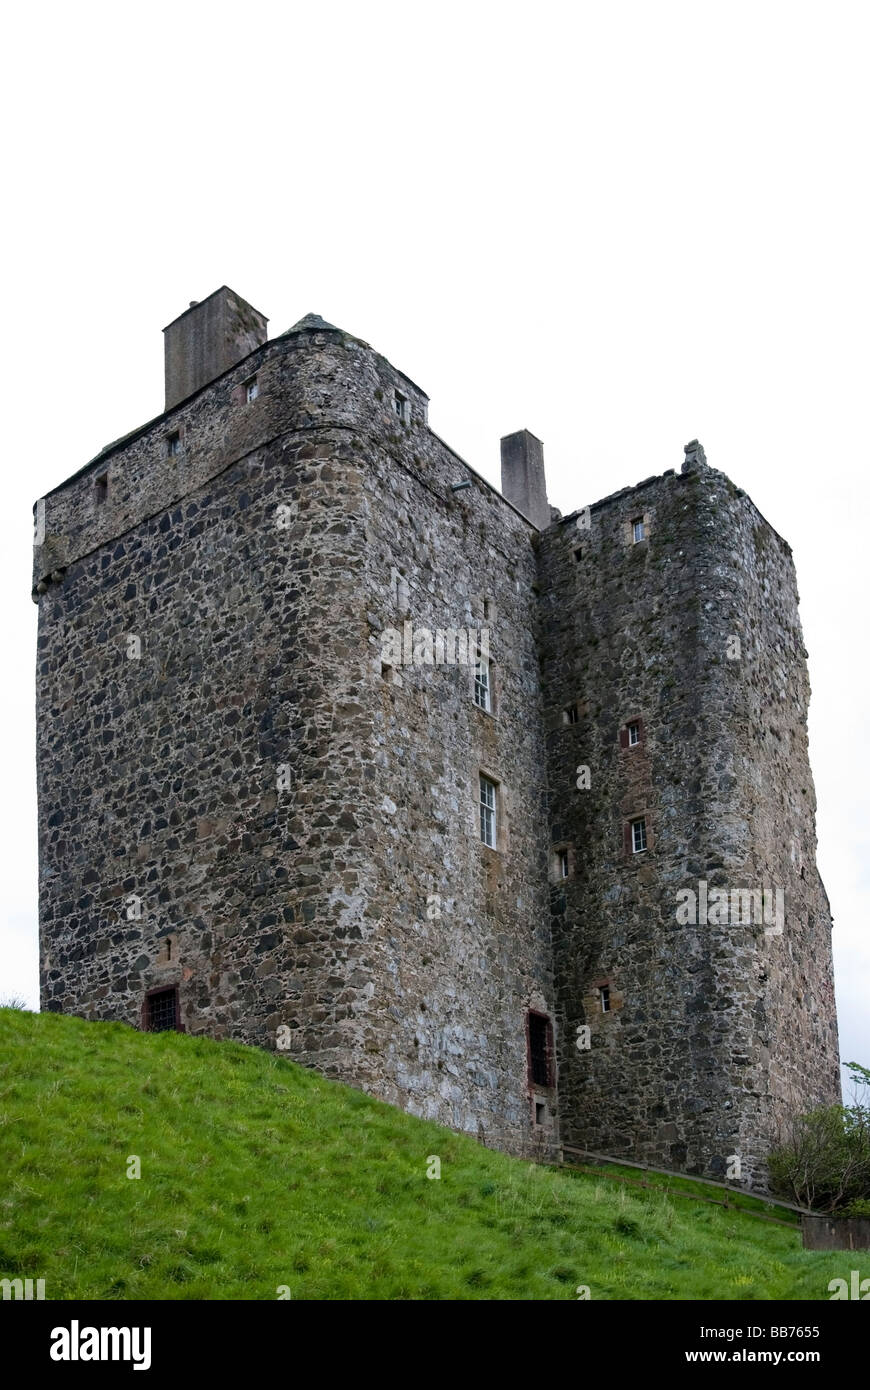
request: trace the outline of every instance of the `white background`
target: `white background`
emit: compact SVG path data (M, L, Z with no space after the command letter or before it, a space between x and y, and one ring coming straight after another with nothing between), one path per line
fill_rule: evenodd
M551 500L565 512L682 462L684 444L697 435L711 463L744 488L794 550L813 690L809 736L818 797L819 865L832 902L842 1055L870 1065L866 694L868 279L868 11L865 4L750 2L382 4L103 4L17 6L4 21L3 425L5 481L3 569L5 930L0 947L0 993L37 998L33 673L36 610L30 601L31 505L109 442L163 410L161 327L225 282L270 316L273 337L311 310L368 341L430 393L432 427L489 479L499 484L499 436L526 426L544 440Z

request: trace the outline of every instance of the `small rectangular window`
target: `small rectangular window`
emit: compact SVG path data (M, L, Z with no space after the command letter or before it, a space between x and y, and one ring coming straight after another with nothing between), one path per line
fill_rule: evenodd
M645 540L645 527L643 517L640 517L633 520L632 524L633 538L634 543Z
M566 879L569 875L569 856L567 848L558 852L558 860L559 876Z
M535 1102L535 1125L540 1126L546 1122L546 1104L543 1102Z
M167 453L170 458L181 454L181 438L179 432L175 432L167 436Z
M629 746L636 746L640 741L640 727L638 721L628 723L628 742Z
M497 789L496 784L481 773L479 777L480 797L479 807L480 811L480 837L483 843L489 847L495 849L497 828L496 820L497 810L496 795Z
M576 724L579 720L579 706L575 703L570 705L563 710L563 724Z
M259 387L257 378L253 377L245 383L245 396L247 404L252 402L259 396Z
M529 1084L548 1088L552 1083L551 1059L552 1053L552 1033L550 1020L544 1015L530 1012L527 1016L529 1064Z
M638 853L646 850L647 846L647 839L645 819L641 818L632 822L632 848L634 853Z
M146 999L144 1024L146 1031L157 1032L161 1031L176 1030L178 1023L178 1009L177 988L173 988L157 991L148 995Z
M105 503L108 496L108 473L104 473L97 476L94 481L95 495L95 500L98 505Z
M574 558L576 562L580 562L582 559L582 547L574 549Z
M492 696L490 664L489 659L483 656L478 652L475 669L474 692L474 700L476 705L486 712L492 712Z
M410 411L408 398L397 390L394 391L393 406L394 412L403 423L408 423L410 418Z
M610 989L609 985L605 985L598 987L599 998L602 1014L611 1011L610 993Z

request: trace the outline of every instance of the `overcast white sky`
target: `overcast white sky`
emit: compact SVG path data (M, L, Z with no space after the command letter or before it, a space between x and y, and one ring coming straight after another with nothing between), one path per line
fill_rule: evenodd
M37 1002L36 852L33 679L36 610L30 601L31 505L111 440L162 411L162 326L225 282L269 316L273 337L311 310L368 341L430 393L430 425L497 486L500 436L526 426L544 440L551 500L565 512L682 462L685 442L700 437L709 461L745 489L795 552L813 691L809 737L818 798L819 864L832 902L842 1056L870 1064L868 897L867 649L865 608L868 337L868 14L867 4L765 0L542 3L208 3L18 5L4 20L4 323L6 502L2 553L5 638L3 843L7 852L0 988Z

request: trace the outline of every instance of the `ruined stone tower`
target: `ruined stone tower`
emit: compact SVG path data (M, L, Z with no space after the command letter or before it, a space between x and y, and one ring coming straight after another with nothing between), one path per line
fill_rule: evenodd
M517 1152L552 1152L559 1142L717 1176L739 1154L744 1176L763 1178L764 1156L785 1115L839 1094L828 903L815 866L814 797L806 746L807 679L790 551L748 500L691 445L684 466L561 518L547 503L541 442L524 430L502 441L503 495L494 490L428 428L425 394L370 347L311 314L270 342L263 317L225 286L166 329L166 412L112 445L37 504L34 595L39 604L37 681L42 1007L153 1028L169 1026L270 1047L411 1110Z

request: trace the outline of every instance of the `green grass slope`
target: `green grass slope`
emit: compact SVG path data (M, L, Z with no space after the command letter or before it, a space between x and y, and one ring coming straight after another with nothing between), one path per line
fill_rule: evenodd
M276 1299L283 1285L292 1299L577 1299L577 1285L588 1285L592 1299L828 1299L828 1280L849 1275L850 1256L803 1252L798 1233L720 1208L505 1157L439 1126L421 1121L259 1049L170 1033L146 1035L125 1026L0 1010L0 1277L45 1278L47 1299ZM441 1180L426 1178L431 1155L441 1158ZM141 1159L141 1178L127 1177L130 1156Z

